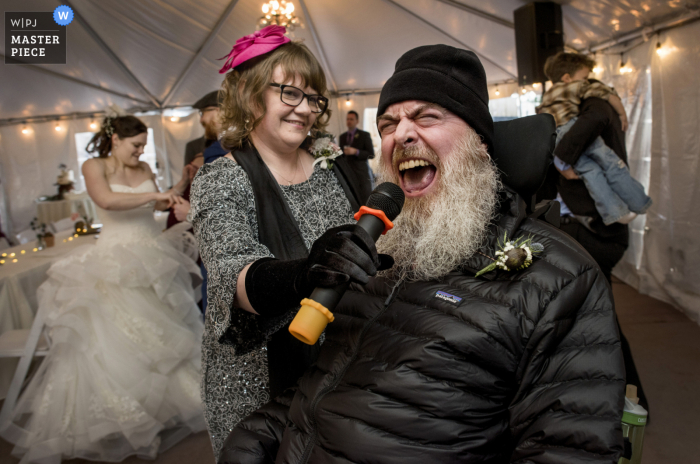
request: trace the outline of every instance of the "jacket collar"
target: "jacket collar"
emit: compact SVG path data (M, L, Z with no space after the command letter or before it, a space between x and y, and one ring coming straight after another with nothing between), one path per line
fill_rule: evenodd
M492 263L493 261L487 257L495 258L495 253L498 247L498 240L502 241L504 236L507 236L508 240L515 238L515 234L521 224L527 217L525 201L513 190L506 186L499 192L499 206L497 216L490 224L486 242L473 256L468 259L459 267L458 271L464 273L475 274L480 270ZM482 277L488 280L492 280L496 277L496 273L492 272L482 275Z

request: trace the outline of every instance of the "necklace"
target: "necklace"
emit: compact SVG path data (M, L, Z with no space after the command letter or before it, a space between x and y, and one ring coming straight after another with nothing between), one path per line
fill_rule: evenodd
M295 164L295 169L293 175L292 174L292 180L290 180L285 177L281 175L281 173L266 163L267 167L274 173L277 175L291 186L293 184L293 180L296 176L298 169L300 158L300 157L299 153L297 148L297 160Z
M313 201L321 228L320 231L313 227L304 213L303 205L300 205L297 209L303 221L314 236L313 240L317 239L327 229L326 222L320 212L317 202L310 185L308 176L302 163L302 170L307 180L306 190ZM281 188L283 194L290 208L297 206L286 193L284 188Z

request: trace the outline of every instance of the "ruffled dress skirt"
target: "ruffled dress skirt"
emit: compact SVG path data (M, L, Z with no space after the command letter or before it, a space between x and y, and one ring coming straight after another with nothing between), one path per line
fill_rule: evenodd
M49 354L43 361L19 400L9 425L0 432L3 438L15 444L13 455L22 458L21 463L60 463L61 459L78 458L101 461L118 462L132 455L151 459L189 434L204 430L203 408L200 396L202 319L194 298L193 277L200 275L196 263L179 249L163 234L153 237L137 234L129 240L99 239L98 244L81 247L68 257L56 262L48 271L49 279L39 288L39 311L44 311L52 345Z

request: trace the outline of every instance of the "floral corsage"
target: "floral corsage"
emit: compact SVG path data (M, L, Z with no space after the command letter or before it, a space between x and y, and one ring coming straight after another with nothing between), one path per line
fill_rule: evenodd
M495 252L496 257L491 264L480 270L475 276L476 277L499 268L508 271L512 271L524 269L532 264L533 256L544 251L544 246L539 243L532 243L532 238L519 237L515 240L507 241L507 235L504 234L503 243L498 243L498 251Z
M343 151L338 145L333 142L333 134L324 133L317 136L317 137L308 149L310 154L315 158L313 165L320 164L323 169L332 169L333 165L332 160L344 154Z

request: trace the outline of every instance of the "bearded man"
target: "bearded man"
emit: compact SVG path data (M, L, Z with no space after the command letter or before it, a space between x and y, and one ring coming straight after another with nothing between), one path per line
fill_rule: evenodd
M208 93L191 106L199 111L200 117L199 121L205 132L203 136L197 139L192 140L187 143L185 150L184 165L186 166L192 163L198 155L202 155L206 149L218 140L218 135L220 131L219 112L219 100L218 91L213 91Z
M245 419L231 433L218 460L222 463L526 463L616 463L622 450L621 419L623 402L624 370L610 288L593 259L569 237L539 220L527 218L524 200L499 180L499 174L491 159L493 123L489 114L485 73L475 53L442 45L415 48L401 57L380 95L378 126L382 139L381 178L399 184L407 198L393 230L378 242L377 250L395 258L394 266L369 279L365 285L353 284L335 309L335 321L328 326L319 358L300 380L297 387ZM494 261L503 240L529 240L542 250L526 268L496 269L476 276ZM387 260L365 244L366 254L380 269Z

